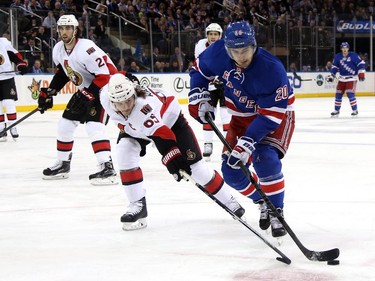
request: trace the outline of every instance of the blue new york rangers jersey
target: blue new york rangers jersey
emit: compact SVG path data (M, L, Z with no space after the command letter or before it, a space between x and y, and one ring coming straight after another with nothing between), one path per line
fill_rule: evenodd
M338 71L340 75L339 80L342 81L356 81L358 73L363 72L365 72L365 63L359 56L359 55L354 52L348 52L348 54L345 58L342 53L339 53L335 55L331 72L334 77Z
M234 61L230 58L225 49L224 40L220 40L209 46L196 60L195 66L190 73L190 82L189 103L193 103L197 92L202 92L207 91L209 82L217 75L225 83L225 98L229 113L233 115L245 117L250 116L257 115L256 118L247 129L246 135L258 142L279 126L287 111L292 111L295 97L283 65L277 58L265 50L258 48L253 57L251 64L245 69L237 67Z

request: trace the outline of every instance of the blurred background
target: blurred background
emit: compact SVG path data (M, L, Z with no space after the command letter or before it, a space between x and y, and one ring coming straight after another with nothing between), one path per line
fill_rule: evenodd
M283 63L287 71L330 71L333 55L340 51L339 46L341 42L346 41L351 45L351 51L357 52L366 63L367 71L373 71L374 61L375 25L373 21L375 5L373 0L360 0L356 1L338 0L249 0L207 1L191 0L180 1L112 0L17 0L9 1L3 0L0 4L0 34L10 40L15 48L19 50L28 62L30 73L46 73L53 72L54 66L51 55L53 47L59 40L56 30L56 22L62 14L73 14L78 18L81 37L91 39L109 55L119 70L126 70L130 72L188 72L194 61L194 49L196 42L205 37L205 27L214 22L220 24L224 31L231 21L244 19L250 22L255 29L258 45L276 55Z

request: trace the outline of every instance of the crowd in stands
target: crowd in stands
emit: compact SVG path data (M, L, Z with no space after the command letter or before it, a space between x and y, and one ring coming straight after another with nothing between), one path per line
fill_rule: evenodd
M254 27L259 45L266 46L270 35L265 31L269 25L275 27L278 42L285 44L285 34L286 30L301 26L312 27L321 27L334 26L335 17L339 15L341 19L369 20L375 9L374 0L359 0L355 1L343 0L232 0L216 1L190 0L180 1L176 0L164 1L125 0L14 0L12 1L1 1L1 8L13 8L17 16L18 30L18 49L22 51L29 64L30 71L44 72L54 66L51 60L51 47L59 40L56 30L56 23L59 17L64 14L75 14L79 22L79 28L82 37L91 39L110 55L112 59L119 68L135 72L140 71L150 71L152 65L155 72L188 72L194 60L194 46L197 41L205 36L205 27L212 22L220 23L224 31L229 22L240 18L248 20ZM120 23L127 34L133 34L138 39L136 52L127 53L125 57L120 56L124 51L115 46L109 36L108 30L114 31L118 30L120 17L134 24L121 20ZM327 39L326 43L332 47L332 34L327 34L322 40ZM145 50L149 48L151 42L154 48L152 53ZM302 70L309 71L308 64ZM150 34L151 30L153 35L150 43ZM332 57L334 53L330 53L327 58ZM2 34L7 30L1 30Z

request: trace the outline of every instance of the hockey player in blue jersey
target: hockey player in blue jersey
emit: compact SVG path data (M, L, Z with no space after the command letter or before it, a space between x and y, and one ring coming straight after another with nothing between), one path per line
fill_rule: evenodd
M341 48L341 53L336 54L334 58L333 65L331 70L331 74L328 78L328 82L333 82L334 78L338 72L339 73L338 82L336 89L335 101L334 110L331 114L331 117L338 117L340 112L342 101L343 94L346 92L347 96L349 100L352 111L351 116L356 117L358 114L357 100L355 95L357 80L361 81L365 81L365 62L354 52L349 52L350 45L346 42L342 42L340 46Z
M225 38L216 42L198 57L194 67L190 73L189 112L197 120L202 123L207 123L204 116L207 111L214 117L214 110L210 103L210 96L208 90L209 81L218 75L225 85L225 97L228 110L232 115L227 134L226 139L233 148L232 154L224 149L222 167L223 177L228 184L259 205L261 213L259 224L260 228L264 230L271 226L273 237L279 237L285 235L286 231L273 212L269 209L244 173L239 169L238 164L241 160L248 168L252 161L255 172L254 178L258 180L261 187L278 211L283 215L284 199L284 180L281 161L288 149L294 129L295 117L293 109L293 105L295 98L292 88L289 83L286 72L282 64L276 57L257 46L253 28L245 20L229 24L225 33Z

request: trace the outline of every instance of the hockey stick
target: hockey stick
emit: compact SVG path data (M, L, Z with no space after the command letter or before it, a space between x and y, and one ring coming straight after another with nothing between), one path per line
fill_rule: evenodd
M3 71L5 72L0 72L0 76L2 74L17 74L20 72L18 71Z
M18 120L14 123L10 125L11 126L5 128L4 130L0 132L0 137L3 137L7 131L16 126L23 121L35 113L39 111L38 107L37 109L36 107L35 109L27 114L23 117Z
M335 259L339 256L340 252L338 248L333 249L324 251L313 251L308 249L303 245L289 226L281 214L277 210L268 197L261 188L258 183L253 177L250 172L241 161L239 165L242 170L253 185L272 212L275 214L290 236L297 245L302 252L309 260L314 261L330 261ZM205 114L205 118L216 134L224 145L231 153L232 149L213 121L210 114L208 112Z
M277 248L268 241L263 237L255 230L250 226L242 219L239 217L231 210L224 204L218 200L202 186L195 182L185 171L181 170L180 169L180 174L182 175L185 180L190 181L193 183L202 191L216 203L231 215L234 219L238 221L257 236L259 238L267 245L281 256L276 258L279 261L287 264L291 264L291 260Z

